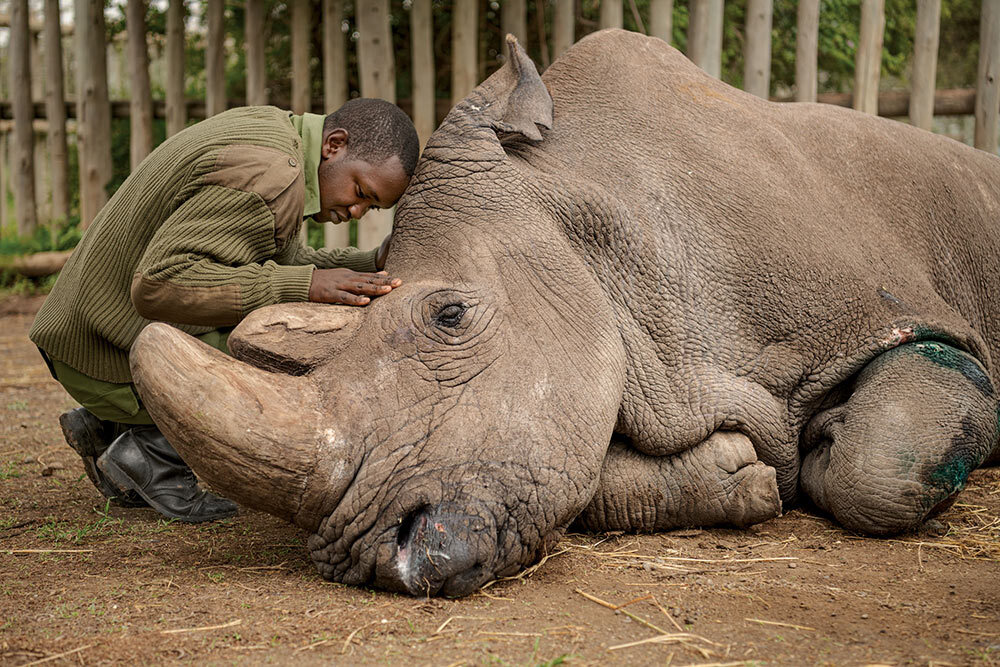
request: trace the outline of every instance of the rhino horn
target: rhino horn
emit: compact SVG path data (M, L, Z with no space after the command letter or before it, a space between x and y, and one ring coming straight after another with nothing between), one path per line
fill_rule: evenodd
M245 505L283 518L309 530L314 530L333 507L352 477L353 470L347 438L329 426L320 411L320 389L308 378L264 371L232 358L166 324L154 323L145 328L134 343L130 357L132 373L140 394L155 423L190 466L215 489Z
M456 107L456 112L473 118L482 117L484 125L493 129L502 140L520 136L536 141L543 139L538 127L551 129L553 121L553 104L552 99L533 62L512 34L507 34L506 39L508 54L505 64Z
M284 303L259 309L248 315L232 332L228 340L229 349L235 357L258 368L291 375L302 375L325 363L350 342L354 333L363 320L361 308L312 303Z

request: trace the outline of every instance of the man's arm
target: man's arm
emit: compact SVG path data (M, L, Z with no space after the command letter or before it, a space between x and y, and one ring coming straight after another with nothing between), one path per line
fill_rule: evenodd
M276 303L308 300L314 267L310 265L288 266L270 260L275 253L274 220L272 212L258 194L219 186L205 186L172 214L156 233L137 267L131 286L132 301L140 315L148 319L187 324L218 326L234 325L255 309Z
M295 241L288 250L275 259L279 262L294 265L311 264L320 269L348 268L354 271L371 273L380 269L376 265L376 259L377 249L362 251L352 247L337 249L314 249Z

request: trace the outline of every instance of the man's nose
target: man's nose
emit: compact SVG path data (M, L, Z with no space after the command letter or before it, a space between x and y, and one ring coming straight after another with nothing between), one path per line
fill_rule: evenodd
M369 205L367 202L362 202L352 205L349 209L352 218L359 219L368 211Z

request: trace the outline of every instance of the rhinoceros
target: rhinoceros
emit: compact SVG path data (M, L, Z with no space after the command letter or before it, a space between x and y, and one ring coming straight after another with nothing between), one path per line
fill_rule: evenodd
M770 103L714 80L661 40L618 30L584 37L541 75L512 37L506 64L454 108L429 141L396 213L387 270L405 285L365 308L291 303L257 310L229 338L233 359L162 323L147 326L131 351L134 376L152 417L201 478L233 499L295 523L309 532L308 549L322 577L424 595L460 596L537 560L572 523L590 530L654 531L686 526L753 525L807 499L848 529L878 536L910 530L954 500L972 470L995 455L998 430L995 358L1000 351L1000 159L905 124L826 105Z

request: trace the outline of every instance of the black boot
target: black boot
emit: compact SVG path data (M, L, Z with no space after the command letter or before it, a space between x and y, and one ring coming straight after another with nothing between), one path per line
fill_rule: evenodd
M114 503L127 507L144 507L148 504L137 494L131 491L119 488L100 471L96 464L97 459L109 446L122 429L122 425L99 419L85 408L81 407L63 413L58 419L66 441L81 457L86 474L97 489Z
M238 509L236 504L229 500L215 495L199 487L195 475L155 426L133 428L117 438L97 461L98 468L117 485L135 491L151 506L166 517L192 523L221 519L235 515Z

